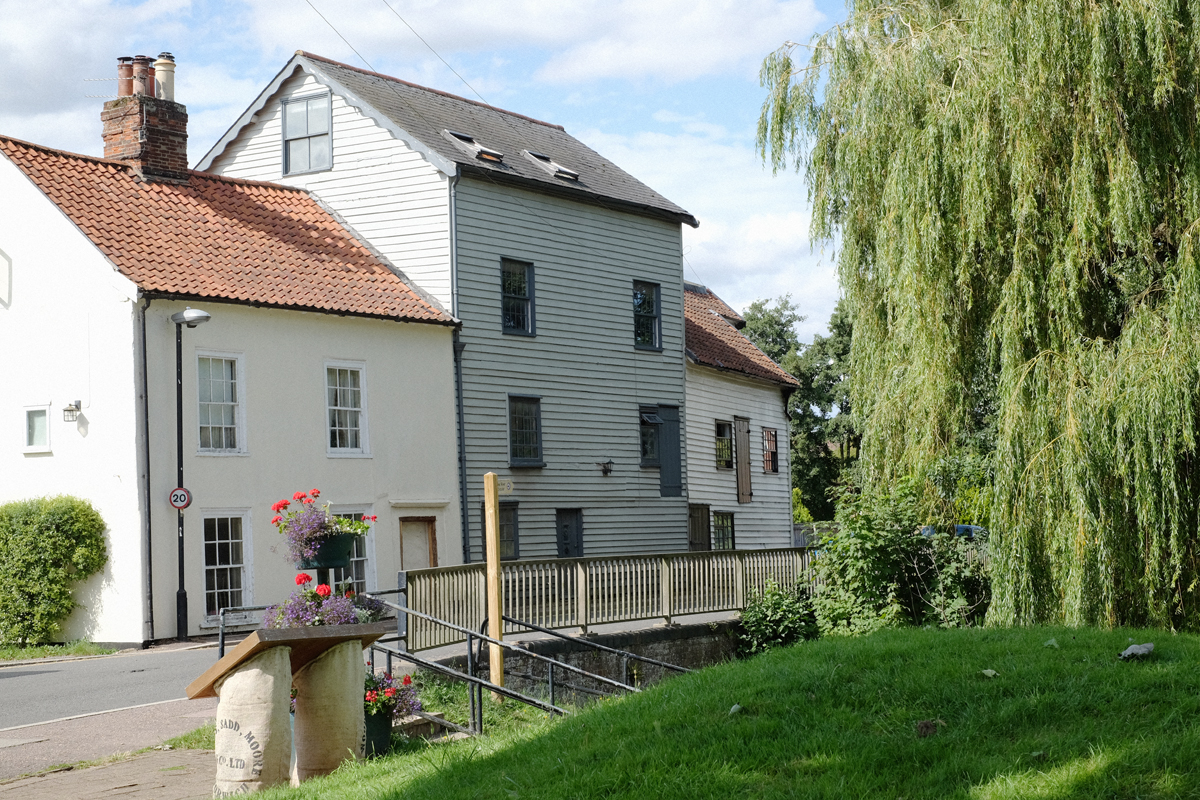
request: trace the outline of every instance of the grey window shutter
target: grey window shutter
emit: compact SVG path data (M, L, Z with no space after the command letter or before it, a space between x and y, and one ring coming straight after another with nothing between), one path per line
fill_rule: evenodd
M679 407L667 406L659 406L659 415L662 420L660 428L660 497L682 497L682 469L680 443Z
M750 503L753 495L751 485L749 419L735 417L734 425L735 431L735 440L736 478L738 499L739 503Z

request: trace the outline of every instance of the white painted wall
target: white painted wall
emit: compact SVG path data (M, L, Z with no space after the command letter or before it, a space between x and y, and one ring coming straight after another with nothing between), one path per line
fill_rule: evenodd
M734 513L735 544L738 549L789 547L792 541L789 446L789 428L782 391L777 385L689 363L686 368L688 484L688 503L710 505L710 512L725 511ZM719 420L732 423L735 416L750 420L750 468L753 497L750 503L738 504L735 470L717 468L716 463L715 423ZM776 429L779 454L779 472L763 472L762 428Z
M0 503L44 495L71 494L91 501L107 524L108 563L100 573L75 587L78 608L65 625L63 636L111 642L142 642L144 635L143 534L138 495L140 485L135 358L135 288L6 157L0 157L0 338L5 377L0 383ZM51 454L24 454L24 405L50 403ZM63 422L62 407L81 399L83 410L76 423Z
M153 301L150 306L147 318L150 372L152 494L156 636L174 636L177 577L176 515L167 498L176 481L175 340L170 315L190 304L210 312L213 320L194 329L184 329L184 439L185 483L195 499L185 514L185 558L191 634L205 630L202 522L206 510L247 510L253 593L243 599L248 605L281 602L294 588L295 568L286 555L286 542L271 524L273 501L318 487L324 501L378 515L372 541L374 560L368 567L380 588L393 588L399 563L399 517L435 516L441 566L461 562L451 328L442 326L259 308L212 302ZM241 356L245 453L236 455L198 454L197 356L213 352ZM356 361L365 363L369 457L330 457L326 448L325 362Z
M326 88L310 75L298 70L267 102L248 126L214 159L210 169L214 173L247 179L271 181L308 189L337 212L410 279L444 306L451 309L451 287L448 179L418 153L335 94L333 98L333 167L329 171L289 176L283 176L282 103L286 98L323 92Z

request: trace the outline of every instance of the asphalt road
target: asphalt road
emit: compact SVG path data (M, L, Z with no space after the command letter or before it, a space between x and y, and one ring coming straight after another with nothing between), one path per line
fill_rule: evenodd
M193 650L146 651L92 659L11 666L0 666L0 729L185 697L185 687L216 661L216 649L208 648Z

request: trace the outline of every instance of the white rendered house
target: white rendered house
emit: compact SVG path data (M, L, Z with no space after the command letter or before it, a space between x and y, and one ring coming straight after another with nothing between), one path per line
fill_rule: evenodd
M107 525L108 562L104 570L76 588L77 608L62 635L127 645L213 630L216 608L278 602L295 587L284 540L270 523L273 501L318 487L336 514L374 514L379 518L344 577L367 589L392 585L397 570L458 562L462 553L456 441L453 338L457 322L438 302L410 286L396 267L303 189L191 172L186 169L186 109L172 100L170 85L146 83L144 60L123 74L121 96L104 107L106 159L78 156L0 136L0 339L10 380L0 381L0 502L59 493L85 497L99 510ZM184 512L183 585L178 584L177 515L168 498L176 485L176 327L170 317L188 307L202 308L212 320L182 332L183 468L192 503ZM187 631L176 629L176 594L181 587L188 595Z
M705 286L687 283L685 289L687 368L687 445L689 466L689 547L694 550L791 547L792 543L788 397L799 383L740 332L746 321Z

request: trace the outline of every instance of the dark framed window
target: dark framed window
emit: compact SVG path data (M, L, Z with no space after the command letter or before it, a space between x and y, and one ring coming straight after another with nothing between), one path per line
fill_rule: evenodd
M723 469L733 469L734 463L733 428L732 423L717 421L715 427L716 467Z
M777 431L773 429L762 428L763 452L763 471L769 473L777 473L779 469L777 438Z
M329 169L332 165L332 155L331 134L332 122L330 93L320 95L284 100L283 105L283 174L294 174Z
M735 546L734 525L734 514L730 512L713 511L712 516L712 550L733 550Z
M524 335L536 335L536 328L534 312L534 264L505 259L501 261L502 306L502 333Z
M243 595L243 520L240 515L204 517L203 522L205 586L205 614L210 618L218 616L221 608L231 608L244 606Z
M659 415L657 406L643 406L639 409L640 427L640 466L645 467L659 467L661 463L661 433L664 419Z
M658 284L634 281L633 286L633 296L635 339L635 348L661 350L661 317L660 288Z
M543 466L542 449L542 426L540 416L540 397L510 395L508 399L509 409L509 428L510 466L527 466L538 467Z
M518 502L514 501L500 501L498 508L500 560L512 560L519 558L519 525ZM486 506L481 502L480 507L481 533L486 560L487 539L486 532Z

